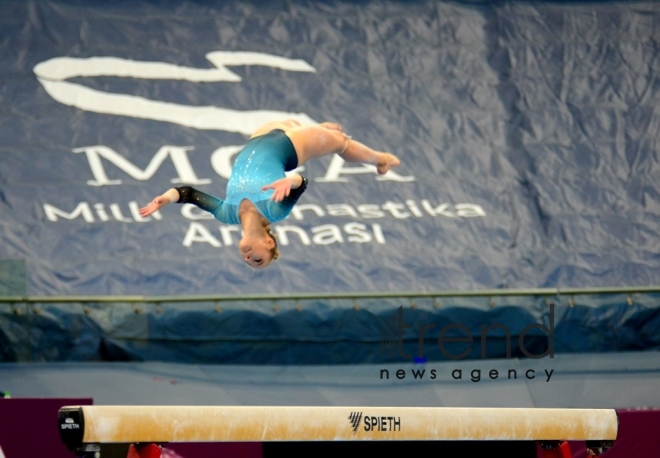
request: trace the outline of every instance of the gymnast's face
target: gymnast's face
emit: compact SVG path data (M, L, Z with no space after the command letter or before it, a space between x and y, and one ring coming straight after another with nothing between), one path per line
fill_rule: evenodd
M252 237L244 236L239 243L239 252L247 264L256 269L266 268L272 260L272 255L271 251L275 245L275 243L270 236L260 237Z

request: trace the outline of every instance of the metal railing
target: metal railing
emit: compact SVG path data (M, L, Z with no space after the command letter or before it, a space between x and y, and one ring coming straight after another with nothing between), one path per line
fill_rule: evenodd
M137 303L209 302L264 301L292 300L379 299L465 297L499 297L530 296L539 297L616 294L623 294L660 293L660 286L633 286L629 287L562 288L501 289L439 291L358 292L306 293L251 294L221 295L185 295L151 296L132 295L102 296L83 295L75 296L0 296L0 303L112 303Z

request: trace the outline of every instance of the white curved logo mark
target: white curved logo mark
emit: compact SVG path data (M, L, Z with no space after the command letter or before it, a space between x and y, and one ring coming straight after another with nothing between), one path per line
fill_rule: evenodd
M79 77L112 76L148 79L166 79L196 82L241 82L241 77L229 70L226 66L259 65L301 72L315 72L314 68L303 60L291 59L262 53L217 51L206 54L207 59L217 68L209 69L189 68L161 62L143 62L111 57L78 58L60 57L47 60L36 65L34 71L39 81L50 96L60 103L87 111L175 123L187 127L205 130L220 130L250 134L264 123L287 118L295 119L304 124L317 124L307 114L265 110L240 111L213 106L190 106L153 100L133 95L109 93L92 89L76 83L66 82L68 78Z

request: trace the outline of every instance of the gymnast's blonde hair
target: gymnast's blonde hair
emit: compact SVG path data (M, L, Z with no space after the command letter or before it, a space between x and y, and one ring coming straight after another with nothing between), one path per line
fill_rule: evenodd
M272 260L276 260L278 259L280 254L278 249L276 235L274 232L272 232L271 226L267 226L266 229L267 234L270 236L274 243L274 247L270 250L270 252L272 256Z

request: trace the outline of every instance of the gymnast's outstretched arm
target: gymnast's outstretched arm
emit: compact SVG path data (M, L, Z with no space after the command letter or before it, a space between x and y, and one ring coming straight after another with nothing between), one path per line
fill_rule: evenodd
M153 201L146 206L140 209L139 212L142 217L147 217L164 206L172 202L193 204L201 209L214 214L223 203L223 201L213 196L197 190L188 186L177 187L170 189L160 196L156 197Z

